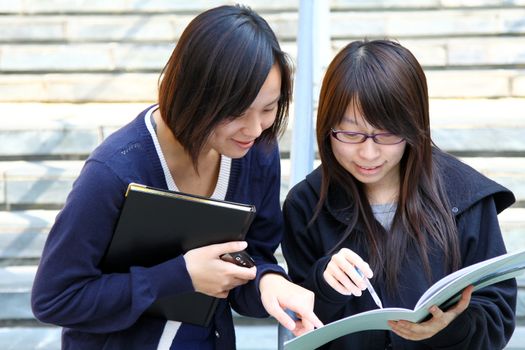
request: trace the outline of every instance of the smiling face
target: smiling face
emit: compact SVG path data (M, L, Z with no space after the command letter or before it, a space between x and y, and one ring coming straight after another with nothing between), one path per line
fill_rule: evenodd
M342 167L355 177L359 181L363 184L371 202L375 204L379 204L390 201L392 197L397 195L400 178L400 162L403 156L406 146L406 141L392 145L381 145L374 142L372 138L368 138L365 142L357 144L349 144L341 142L331 136L331 147L335 157ZM369 135L388 132L388 130L382 130L376 129L367 123L361 112L351 103L339 124L334 126L334 129L348 131L365 133Z
M216 127L210 137L207 146L221 154L233 158L239 158L244 156L254 144L256 139L261 135L263 131L271 127L276 119L278 108L278 104L281 94L281 74L278 66L274 65L271 69L264 83L255 99L248 109L243 112L242 115L234 119L225 121Z

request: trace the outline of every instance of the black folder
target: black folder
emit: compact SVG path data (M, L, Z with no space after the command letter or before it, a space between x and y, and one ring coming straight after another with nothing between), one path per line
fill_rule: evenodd
M106 273L121 272L128 272L131 266L150 267L166 261L197 247L230 241L244 240L247 231L255 215L255 206L218 200L131 183L128 187L123 207L110 244L101 265L102 271ZM209 326L219 299L197 292L190 292L158 299L145 313L150 316L205 326Z

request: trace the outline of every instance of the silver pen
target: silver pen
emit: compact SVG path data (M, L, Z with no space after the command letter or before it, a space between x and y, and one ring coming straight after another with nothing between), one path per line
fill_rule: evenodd
M383 308L382 303L380 299L375 290L368 279L368 278L365 277L361 270L357 267L355 267L355 269L360 276L363 277L364 281L366 285L367 290L368 290L377 306L382 309Z

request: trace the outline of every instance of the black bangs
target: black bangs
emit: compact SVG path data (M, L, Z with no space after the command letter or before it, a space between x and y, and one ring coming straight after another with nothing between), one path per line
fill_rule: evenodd
M230 61L229 65L225 67L226 71L220 73L221 76L225 75L230 77L229 84L223 87L219 93L222 95L223 106L218 112L219 116L231 118L238 116L246 110L256 98L270 71L275 60L272 47L262 33L256 30L248 20L243 21L236 30L242 33L231 33L231 37L236 38L232 41L227 34L224 39L228 42L220 59Z
M190 56L197 57L206 57L206 61L211 63L195 68L201 71L195 77L188 76L189 79L196 79L200 76L205 83L203 87L203 99L212 104L213 114L212 126L225 119L237 116L250 106L264 82L270 70L274 60L271 46L258 28L252 24L249 18L239 16L233 20L231 16L225 16L215 22L214 28L210 28L193 40L210 43L208 46L202 45L198 46L202 50L197 50ZM188 55L187 60L193 60Z
M279 110L275 123L257 139L271 139L284 129L280 127L286 124L288 107L291 95L291 69L286 60L286 54L281 51L277 38L265 20L249 8L240 6L220 6L202 13L193 19L181 35L171 56L163 71L159 87L159 107L161 114L176 138L183 146L196 164L198 156L215 127L240 115L252 104L265 81L274 63L278 63L281 74L281 98L279 102Z
M415 102L411 88L414 84L414 75L407 71L404 64L397 55L393 54L391 48L382 51L381 45L367 46L365 44L356 49L353 65L347 73L351 76L349 85L353 87L352 96L352 102L365 117L366 121L375 128L385 130L395 134L401 135L408 140L415 140L420 133L420 126L418 112L413 106Z

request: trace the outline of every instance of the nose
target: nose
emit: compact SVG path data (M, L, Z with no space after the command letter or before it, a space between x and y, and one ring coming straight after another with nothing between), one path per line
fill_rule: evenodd
M261 118L258 117L256 113L251 113L245 120L245 124L243 128L243 133L247 136L254 138L256 138L260 136L264 129L263 127Z
M363 159L372 160L376 158L380 155L380 150L379 148L380 146L374 142L372 138L369 138L364 142L360 144L359 154Z

